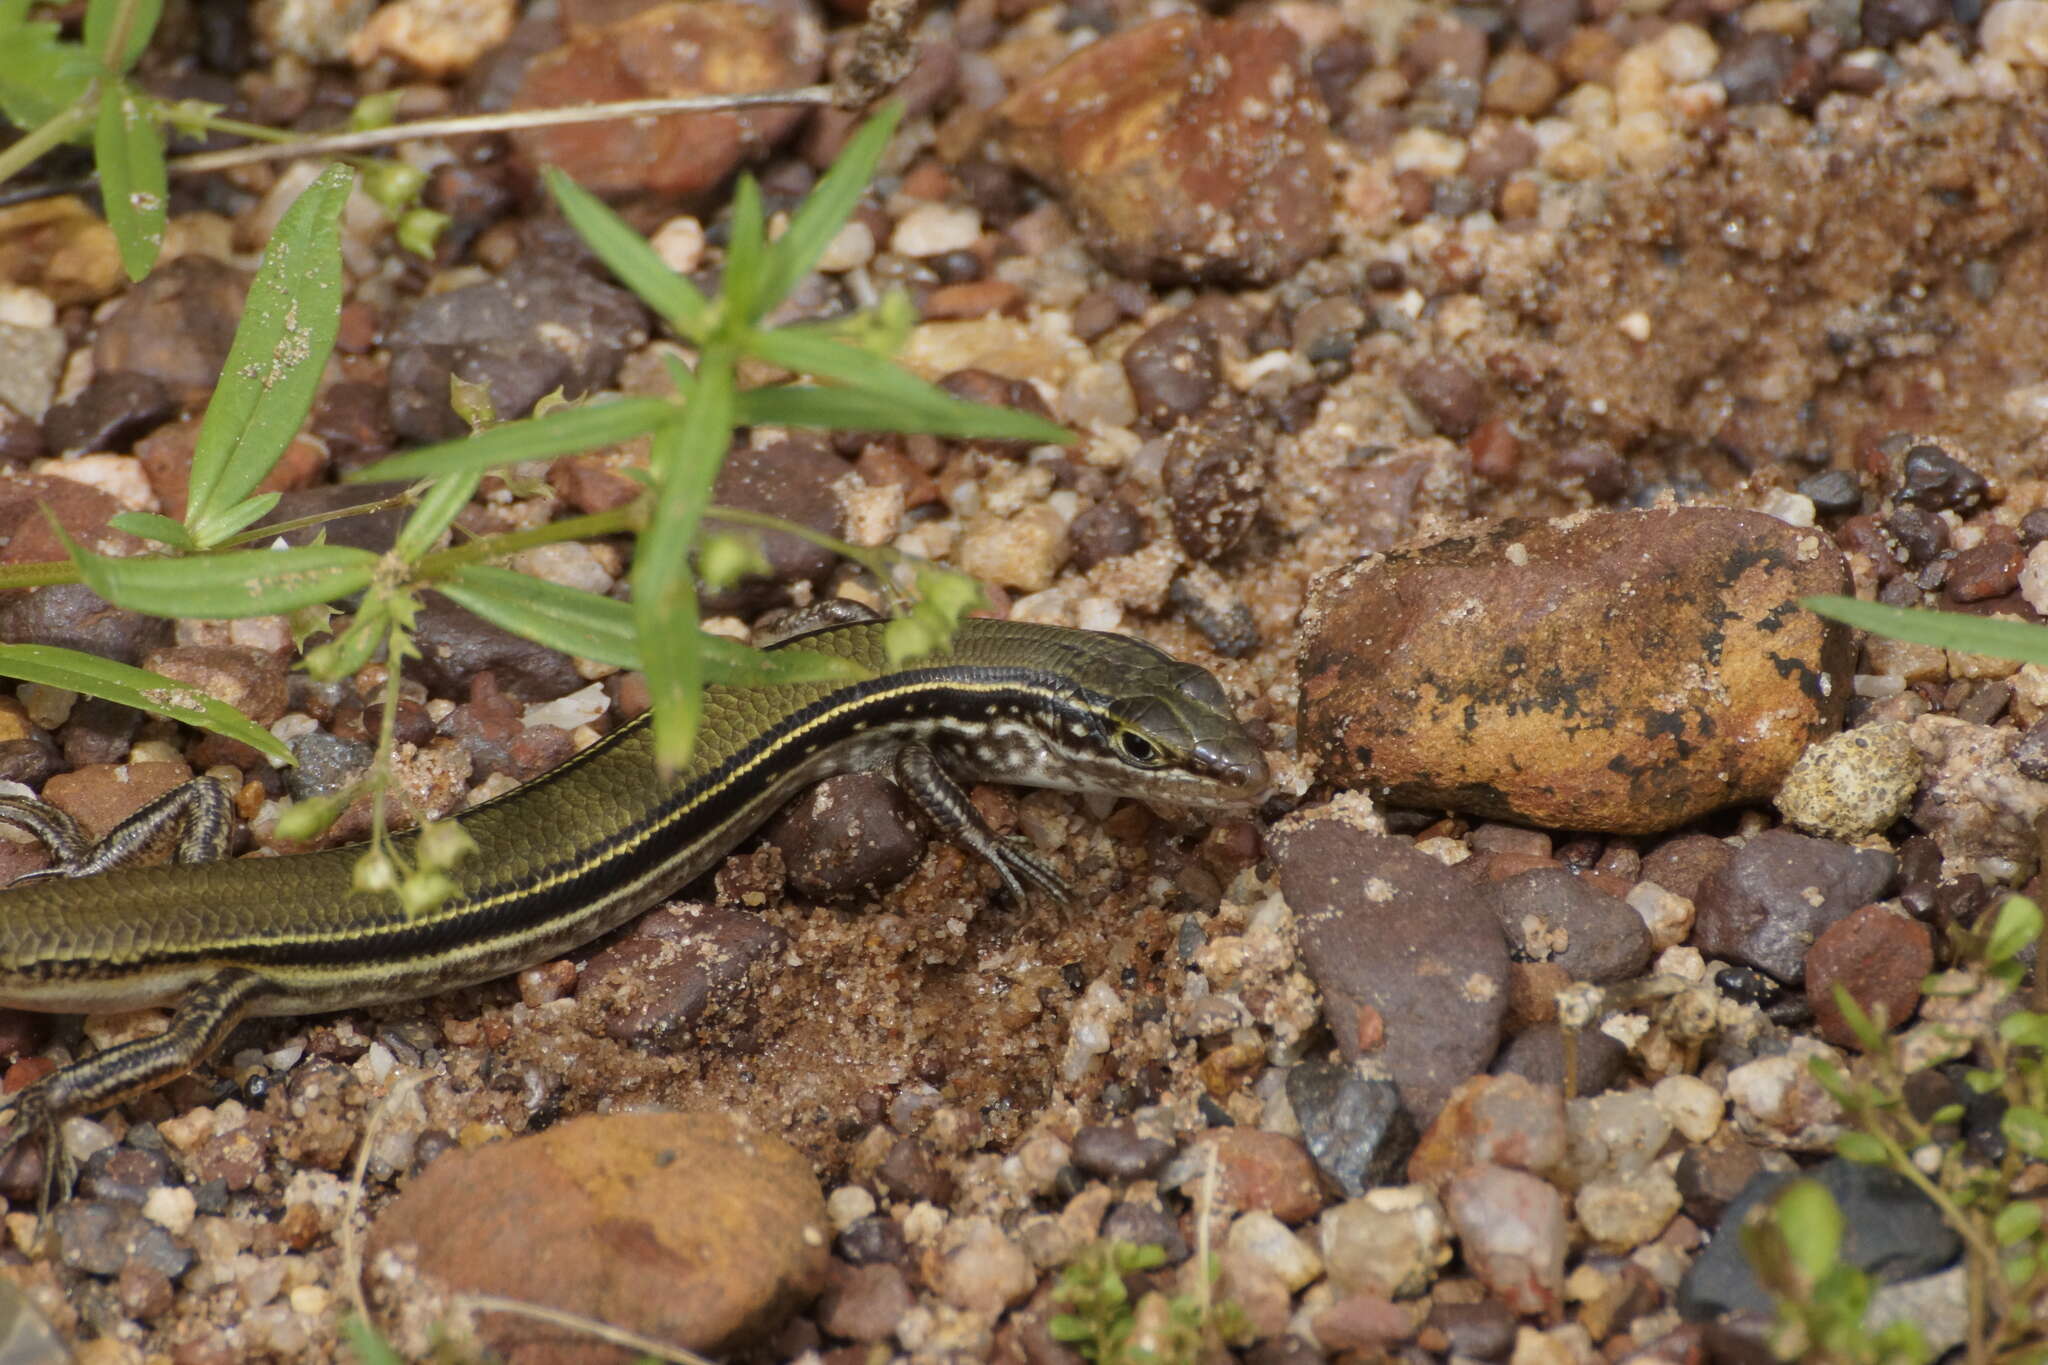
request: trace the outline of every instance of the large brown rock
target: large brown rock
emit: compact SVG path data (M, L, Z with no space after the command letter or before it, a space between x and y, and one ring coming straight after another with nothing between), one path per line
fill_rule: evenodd
M1009 159L1055 190L1082 228L1093 251L1111 268L1127 275L1163 281L1268 284L1284 278L1324 249L1331 231L1334 178L1324 141L1326 126L1321 101L1303 67L1299 40L1282 23L1260 19L1214 20L1198 15L1173 15L1094 42L1011 96L996 111L998 140Z
M1850 632L1799 607L1801 595L1847 591L1845 563L1826 536L1759 514L1711 507L1581 513L1549 522L1515 521L1356 561L1317 580L1304 621L1300 731L1322 779L1341 787L1377 787L1397 803L1454 809L1542 826L1636 834L1666 830L1720 807L1769 798L1807 745L1840 727L1854 657Z
M825 1286L832 1229L809 1162L779 1138L727 1114L639 1113L581 1117L539 1135L446 1154L403 1190L372 1228L367 1264L376 1269L401 1337L415 1320L425 1328L436 1315L420 1302L414 1271L433 1288L493 1294L562 1309L700 1352L721 1353L770 1331ZM530 1318L485 1313L478 1329L483 1342L513 1365L607 1365L632 1359L632 1354Z

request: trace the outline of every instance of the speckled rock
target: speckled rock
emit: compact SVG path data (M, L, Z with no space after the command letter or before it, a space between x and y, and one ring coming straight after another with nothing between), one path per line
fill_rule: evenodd
M2022 732L2005 727L1974 724L1950 716L1922 715L1912 722L1909 734L1924 763L1923 784L1912 810L1912 823L1937 842L1945 859L1972 861L1989 859L2029 866L2036 856L2035 823L2048 809L2048 784L2027 778L2014 761Z
M1346 1059L1372 1056L1398 1084L1404 1104L1420 1125L1430 1123L1458 1084L1485 1069L1498 1047L1507 1006L1507 948L1497 921L1460 869L1447 867L1404 839L1376 836L1327 818L1282 828L1272 836L1282 891L1295 915L1303 964L1323 995L1325 1017Z
M1825 537L1760 514L1707 507L1583 513L1549 522L1517 521L1358 561L1318 579L1304 621L1300 737L1326 782L1383 789L1398 803L1460 810L1542 826L1637 834L1667 829L1720 807L1769 797L1808 745L1840 725L1854 655L1850 633L1799 608L1800 595L1847 590L1843 558Z
M1302 65L1299 39L1285 25L1265 19L1217 19L1178 14L1138 25L1091 44L1010 96L996 111L999 144L1011 160L1053 188L1081 226L1093 252L1120 273L1163 281L1266 284L1283 278L1323 250L1331 230L1333 179L1320 100Z
M1907 726L1895 722L1865 726L1827 738L1811 746L1795 764L1775 798L1775 805L1787 820L1812 834L1850 840L1882 832L1903 814L1911 801L1921 774L1921 759L1911 742Z
M494 1293L569 1310L697 1351L718 1353L761 1336L825 1287L831 1226L808 1159L742 1117L720 1114L637 1113L581 1117L534 1136L449 1153L408 1184L373 1225L365 1262L390 1274L380 1285L401 1351L420 1351L409 1334L427 1330L438 1314L415 1317L416 1275L452 1289ZM615 1359L615 1354L533 1320L486 1314L479 1336L514 1365L552 1365Z

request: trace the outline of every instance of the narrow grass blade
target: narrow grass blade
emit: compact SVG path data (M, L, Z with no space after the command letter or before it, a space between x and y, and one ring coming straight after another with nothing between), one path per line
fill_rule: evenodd
M344 546L318 545L276 550L236 550L183 558L148 556L125 558L102 556L66 542L83 581L99 595L115 605L157 616L214 619L276 614L346 596L370 585L379 557L367 551Z
M893 100L849 139L833 164L791 216L786 232L768 247L760 278L757 306L764 315L785 300L854 212L904 111L902 103Z
M377 463L348 475L350 483L417 478L493 468L507 464L584 452L600 446L618 444L652 432L679 416L675 405L657 398L628 398L621 401L555 409L543 416L510 422L467 437L428 446Z
M690 552L718 470L732 436L735 358L725 347L710 347L704 351L696 373L696 386L680 420L656 433L652 465L656 481L655 512L637 547L633 576L635 622L653 706L657 764L666 773L675 773L690 757L701 716L702 658L698 648L698 611Z
M288 749L266 730L231 707L188 685L149 671L74 650L41 645L0 645L0 675L89 695L196 726L250 744L283 765L295 762Z
M641 236L616 216L608 207L561 172L550 167L544 174L547 185L568 221L617 279L671 324L680 335L701 344L712 324L715 308L700 290L668 267Z
M167 218L168 184L162 133L145 99L124 81L108 80L101 90L94 139L94 157L101 181L104 210L115 237L124 268L131 281L141 281L154 265L160 251Z
M641 668L640 650L634 635L633 610L624 602L546 581L514 570L469 564L435 586L450 599L506 630L572 655L625 668Z
M1894 607L1842 596L1814 596L1801 599L1801 604L1820 615L1891 638L2034 664L2048 664L2048 628L2020 621L1922 609Z
M195 447L186 524L197 543L215 545L240 528L232 513L272 469L306 418L337 332L343 294L338 219L355 182L353 169L335 164L309 184L282 217L267 246L217 389L207 409Z
M819 377L863 394L875 405L895 407L896 418L880 429L1065 444L1074 438L1067 430L1027 413L963 402L887 360L842 341L821 329L798 325L756 333L750 338L749 349L757 356L783 368ZM786 403L817 401L807 398Z
M473 498L482 478L481 470L467 470L442 476L435 480L403 525L394 545L395 552L408 563L416 561L434 548L441 535Z
M730 212L725 262L721 280L722 303L727 317L747 328L756 325L766 308L761 301L762 274L767 250L763 207L758 184L751 175L743 174L739 177Z

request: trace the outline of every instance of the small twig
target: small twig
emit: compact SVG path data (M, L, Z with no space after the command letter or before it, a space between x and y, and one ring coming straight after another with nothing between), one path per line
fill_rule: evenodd
M714 1365L710 1360L685 1348L662 1342L569 1311L489 1294L467 1293L454 1296L453 1305L459 1309L500 1312L528 1318L592 1336L616 1346L678 1365Z
M320 135L286 143L261 144L182 156L167 162L171 174L200 174L267 161L317 155L335 156L380 148L414 140L475 135L673 114L719 112L742 108L831 103L832 87L815 86L760 93L651 99L570 107L522 110L404 123L385 128Z
M363 1282L364 1271L356 1230L364 1197L370 1151L381 1129L398 1104L412 1093L424 1079L424 1075L412 1075L400 1079L385 1095L366 1121L350 1182L339 1239L342 1256L342 1275L354 1308L366 1325L372 1321Z

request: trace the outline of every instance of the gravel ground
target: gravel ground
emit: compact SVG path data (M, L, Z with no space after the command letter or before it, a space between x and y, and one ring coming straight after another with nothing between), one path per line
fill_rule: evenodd
M492 986L370 1012L245 1025L205 1071L66 1131L86 1176L38 1249L31 1168L12 1166L0 1271L92 1365L349 1359L338 1326L365 1281L381 1327L414 1355L460 1325L460 1290L540 1302L736 1359L1078 1361L1048 1333L1060 1269L1105 1237L1165 1247L1164 1263L1126 1277L1147 1332L1211 1250L1244 1360L1755 1361L1765 1306L1723 1228L1799 1168L1827 1181L1908 1313L1941 1332L1964 1300L1955 1242L1928 1208L1829 1154L1841 1120L1805 1063L1856 1052L1833 985L1903 1025L1949 940L2007 889L2038 888L2035 819L2048 809L2048 672L1983 657L1857 637L1787 606L1813 590L2039 621L2048 610L2048 0L1524 0L1468 6L1293 0L1213 12L1101 1L966 0L922 18L905 123L874 189L785 314L826 318L903 286L922 313L902 359L960 395L1046 412L1081 433L1073 448L756 430L729 457L718 500L943 561L983 578L1003 615L1136 634L1217 673L1275 766L1266 803L1232 817L983 787L976 805L1063 868L1075 903L1007 906L989 869L926 831L887 782L835 778L678 900L604 943ZM782 112L610 125L410 148L450 226L433 263L402 255L370 205L348 217L349 304L315 415L274 478L281 520L357 500L332 477L459 430L448 376L486 384L502 417L551 392L660 392L674 345L547 212L534 170L553 161L612 199L676 269L715 286L736 167L786 211L845 142L850 115ZM182 511L194 432L265 232L311 173L261 166L177 183L167 261L132 289L91 209L59 197L0 211L0 563L59 557L38 503L95 548L133 553L112 513ZM364 94L394 91L401 116L797 84L845 69L860 4L463 0L320 4L176 4L143 68L150 85L283 127L331 127ZM60 586L0 600L0 640L81 646L182 677L246 709L301 757L284 775L241 746L31 685L0 695L0 772L100 829L196 772L228 779L257 852L288 801L338 788L374 744L382 667L332 687L291 675L288 622L147 621ZM645 708L642 680L517 641L438 601L398 717L404 781L437 813L509 790ZM647 453L628 445L492 477L460 525L492 533L622 504ZM865 588L827 555L778 537L767 574L706 599L717 628L741 636L772 609ZM78 1021L1 1013L8 1087L163 1021L160 1013ZM476 1330L521 1365L632 1358L559 1327L487 1312ZM526 552L515 568L603 593L620 587L631 547L599 541ZM1597 986L1609 1007L1565 1046L1558 1001ZM390 514L334 523L333 540L385 548L397 523ZM0 842L0 874L33 870L41 850Z

